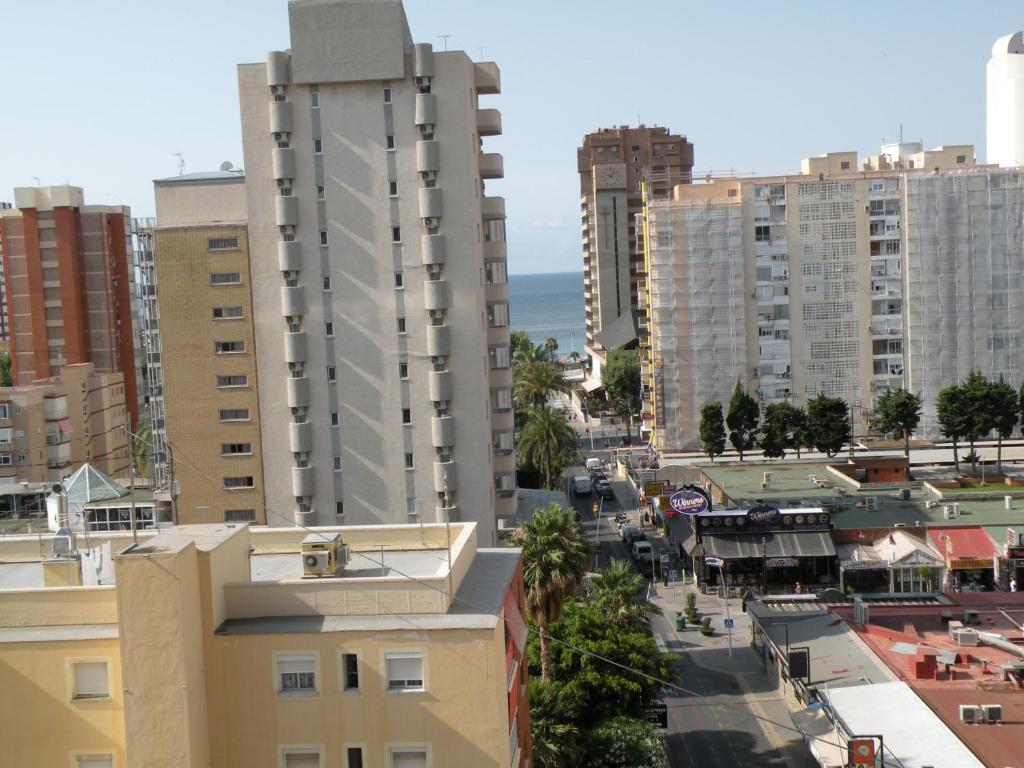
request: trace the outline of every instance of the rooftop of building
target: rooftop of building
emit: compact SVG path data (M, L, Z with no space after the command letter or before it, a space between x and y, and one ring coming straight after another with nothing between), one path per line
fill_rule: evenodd
M158 185L183 184L209 182L244 183L245 175L243 170L235 168L231 170L205 171L177 175L154 180L153 183Z

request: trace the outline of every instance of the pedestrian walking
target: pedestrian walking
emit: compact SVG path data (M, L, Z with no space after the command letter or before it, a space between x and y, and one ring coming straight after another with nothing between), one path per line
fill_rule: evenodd
M796 581L794 593L798 595L802 593L802 587L800 583L801 582L797 582Z
M1016 576L1012 576L1009 582L1009 586L1010 592L1017 592L1017 581L1015 577Z

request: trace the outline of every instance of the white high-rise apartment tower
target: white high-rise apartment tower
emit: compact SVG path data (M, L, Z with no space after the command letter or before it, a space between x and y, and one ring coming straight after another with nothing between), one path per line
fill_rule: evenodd
M1024 165L1024 32L1018 32L999 38L994 45L986 69L987 93L987 163L1008 167Z
M266 64L244 64L239 69L268 524L285 512L302 524L365 524L469 519L478 523L482 541L493 539L497 520L514 514L515 480L504 200L484 195L485 180L503 178L502 156L481 152L482 137L501 134L499 112L478 107L479 96L500 93L500 74L494 63L474 63L462 51L434 52L430 44L413 44L400 0L297 0L289 3L291 51L269 53Z

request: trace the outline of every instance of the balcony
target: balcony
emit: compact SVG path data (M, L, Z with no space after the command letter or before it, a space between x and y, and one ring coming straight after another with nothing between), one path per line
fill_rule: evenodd
M279 271L301 271L302 267L302 255L300 242L296 241L283 241L278 243Z
M433 140L420 140L416 144L417 171L421 173L426 172L437 172L439 169L439 156L440 154L438 142Z
M454 446L454 422L453 417L449 416L431 417L431 429L432 445L436 448L449 448Z
M506 215L505 198L498 196L486 196L481 199L481 215L483 219L505 219Z
M446 280L429 280L424 282L424 306L428 311L433 310L440 310L447 309L449 304L448 297L448 284Z
M312 450L312 426L309 422L289 423L289 437L290 451L293 453L305 453Z
M490 95L499 94L501 91L500 71L495 62L481 62L474 65L474 83L478 93L482 95Z
M275 101L269 103L269 121L271 133L291 133L292 129L292 103L287 101L279 102Z
M433 402L447 402L451 400L452 394L452 380L450 371L446 370L440 371L428 371L428 383L429 399Z
M299 498L312 496L315 488L315 476L313 467L293 467L291 470L292 476L293 496Z
M296 162L294 149L288 148L274 148L272 151L272 162L273 176L275 180L293 180L296 176Z
M67 418L68 413L67 408L67 396L61 396L59 397L52 397L44 398L43 403L43 407L44 417L46 421L58 421Z
M71 444L66 442L47 446L47 457L48 467L52 468L65 466L71 463Z
M289 378L286 382L286 394L287 404L289 408L304 408L309 406L310 402L310 383L308 378L304 377L298 378Z
M427 354L432 357L438 357L445 356L450 354L450 328L446 325L437 326L429 325L426 328Z
M441 462L435 461L433 467L434 484L435 492L440 493L447 491L452 492L457 488L455 463L453 461Z
M500 111L496 109L477 109L477 131L480 136L493 136L502 134L502 123Z
M305 315L304 288L297 286L285 286L280 289L281 303L281 312L283 317L297 317Z
M276 226L296 226L298 222L298 209L299 211L298 197L291 195L289 196L279 196L275 198Z
M437 265L444 264L446 260L445 242L443 234L425 234L421 236L421 256L423 264L428 265Z
M480 177L484 179L500 179L504 177L503 164L503 156L499 153L481 153L479 160Z

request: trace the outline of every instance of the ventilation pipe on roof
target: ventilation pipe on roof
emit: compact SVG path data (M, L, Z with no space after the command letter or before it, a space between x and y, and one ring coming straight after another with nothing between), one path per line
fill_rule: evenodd
M978 631L977 635L980 642L1000 649L1019 656L1024 657L1024 648L1020 647L1006 639L1004 636L994 633Z

